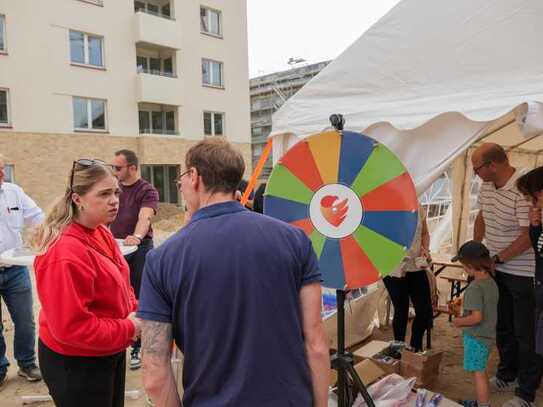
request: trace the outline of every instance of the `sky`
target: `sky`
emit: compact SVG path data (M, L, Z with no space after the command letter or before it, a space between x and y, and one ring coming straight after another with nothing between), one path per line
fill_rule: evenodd
M289 69L288 60L292 58L304 58L309 64L335 58L392 8L397 4L400 0L247 0L248 12L249 74L253 77Z

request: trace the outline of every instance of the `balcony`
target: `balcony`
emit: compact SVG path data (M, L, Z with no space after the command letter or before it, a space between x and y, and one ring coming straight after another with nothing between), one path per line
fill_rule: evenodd
M140 134L145 135L179 135L178 114L178 106L152 104L144 103L138 103L139 129Z
M176 52L168 48L161 47L141 46L136 46L136 53L137 56L136 61L137 72L142 73L167 77L172 78L177 78L177 73Z
M140 10L135 12L135 39L137 44L147 44L165 47L176 50L181 48L181 29L179 23L174 20L166 18L162 18L154 14L150 14L148 11Z
M155 0L151 2L144 0L134 0L134 6L135 12L142 12L162 18L174 20L173 15L172 5L169 0Z
M151 103L178 106L182 104L182 99L183 91L182 82L176 78L141 72L137 74L137 101L141 103Z

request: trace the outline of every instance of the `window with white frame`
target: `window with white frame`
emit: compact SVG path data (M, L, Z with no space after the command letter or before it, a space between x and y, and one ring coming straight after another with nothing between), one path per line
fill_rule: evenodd
M171 18L171 7L169 2L163 4L159 4L159 2L146 1L136 0L134 2L134 6L135 12L141 11L146 13L155 15L157 16Z
M73 107L74 129L77 130L89 130L106 131L106 101L101 99L97 99L77 97L73 96Z
M140 134L152 134L173 135L178 134L177 129L175 115L175 111L155 111L139 110L139 126Z
M100 67L104 67L103 42L103 37L88 34L81 32L70 30L69 34L70 46L70 57L72 63Z
M203 116L204 126L204 134L212 136L220 136L224 135L224 113L212 112L204 112Z
M200 7L200 14L201 32L204 33L222 37L222 32L221 13L220 11L205 7Z
M224 63L208 59L202 59L202 81L204 86L224 87L223 68L223 64Z
M6 29L5 16L1 14L0 15L0 52L4 52L7 51L6 33Z
M8 126L10 122L9 119L9 93L7 89L0 89L0 126Z
M176 77L173 66L173 57L164 57L160 58L141 55L137 55L137 69L138 73L148 73L156 75L166 76L171 77Z
M179 204L179 197L177 184L177 180L180 170L179 165L151 165L141 164L141 171L142 177L153 185L159 193L159 201L175 204Z

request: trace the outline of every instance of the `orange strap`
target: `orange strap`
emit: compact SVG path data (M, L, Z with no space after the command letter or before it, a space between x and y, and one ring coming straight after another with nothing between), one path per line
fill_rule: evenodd
M257 180L271 151L272 147L272 139L270 138L267 143L264 149L257 165L250 179L246 189L243 194L242 198L240 202L242 206L245 206L249 198L250 194L253 190L257 182Z

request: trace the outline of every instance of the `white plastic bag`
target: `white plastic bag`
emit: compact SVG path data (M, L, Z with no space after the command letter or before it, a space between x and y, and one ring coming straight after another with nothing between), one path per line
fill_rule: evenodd
M401 407L409 405L409 398L411 394L411 391L415 384L416 378L405 379L397 374L392 374L385 377L372 385L367 389L374 402L376 407ZM365 407L368 406L360 394L355 401L352 407Z

